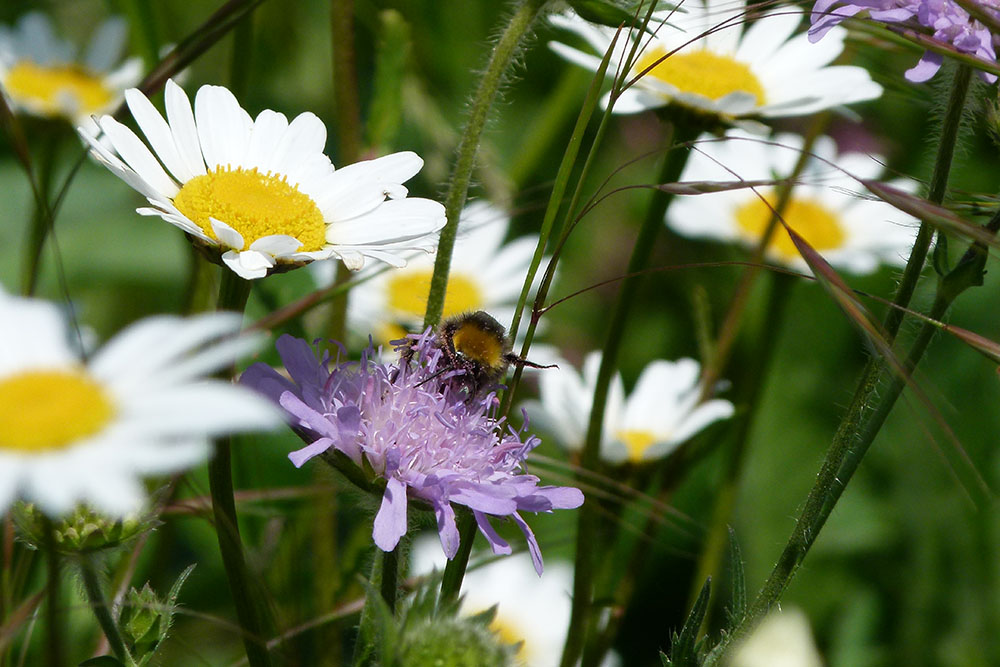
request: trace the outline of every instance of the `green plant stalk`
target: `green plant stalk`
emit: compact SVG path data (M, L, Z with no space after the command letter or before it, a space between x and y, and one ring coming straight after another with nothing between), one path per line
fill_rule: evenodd
M53 224L54 216L50 201L53 177L59 148L61 141L61 133L50 127L50 132L43 144L37 164L37 175L38 183L35 195L34 208L25 248L22 269L22 293L26 296L32 296L36 291L41 264L41 258L45 243ZM29 172L29 179L34 176Z
M766 582L743 619L713 652L706 665L715 664L730 642L746 634L778 601L814 542L826 520L901 392L906 380L895 375L882 392L876 393L887 370L885 362L873 357L866 366L849 408L838 427L814 485L807 498L793 532ZM944 121L928 199L934 203L941 203L944 195L971 73L963 65L956 74ZM923 222L893 302L900 307L908 306L925 261L931 238L929 226ZM915 368L925 350L931 334L922 328L906 360L906 369ZM900 308L890 308L884 322L887 343L893 343L903 319ZM940 290L932 311L946 308L954 297L942 298Z
M398 567L397 549L390 552L379 552L373 560L368 590L361 613L355 646L351 664L355 667L366 667L375 664L379 617L377 606L380 602L372 597L372 591L379 591L380 597L391 606L395 603L397 573ZM391 588L392 603L386 600L387 586ZM386 566L389 570L388 577L392 584L386 584Z
M92 610L116 658L124 665L133 665L134 663L126 648L116 620L113 616L107 599L102 589L102 584L93 558L83 554L78 560L78 565L81 573L84 589Z
M455 556L446 563L442 578L440 598L442 602L450 602L458 598L470 555L476 531L476 522L471 512L462 511L458 520L459 540L459 549Z
M243 632L243 640L250 667L269 667L271 662L266 645L267 635L262 606L252 598L252 586L246 564L238 523L233 488L231 454L231 439L227 437L216 440L215 454L208 464L209 482L216 531L223 563L236 611L238 622ZM218 303L218 309L243 313L250 292L251 283L239 277L227 267L223 267Z
M674 195L662 190L654 190L625 272L629 276L622 281L609 321L587 432L581 456L581 469L596 470L599 462L599 449L608 392L616 367L626 324L632 308L642 276L636 275L647 267L655 239L664 225L664 215ZM595 559L599 525L598 508L592 503L585 503L579 511L572 610L561 667L572 667L581 656L592 602ZM669 137L665 144L671 147L664 160L657 183L677 182L690 150L677 148L697 135L696 129L669 124Z
M451 260L461 211L465 204L481 136L490 110L503 82L505 73L513 61L522 41L536 17L549 0L522 0L515 9L507 25L495 46L471 104L468 118L459 143L456 159L445 201L447 223L441 232L424 320L424 327L437 326L442 316Z
M515 58L522 41L536 17L548 0L523 0L515 10L494 48L471 105L469 116L458 146L456 160L445 202L447 222L441 231L423 324L424 328L435 326L440 322L442 316L450 266L461 211L465 203L480 140L489 112L503 82L505 73ZM467 540L470 544L464 545L465 534L459 533L463 540L457 554L448 564L452 571L449 586L457 586L456 591L461 587L475 533L469 530Z
M333 72L334 108L338 131L339 161L344 164L351 164L359 160L362 146L360 112L355 59L354 8L354 0L330 0L331 34L333 46L332 65Z
M236 23L233 29L232 46L230 61L230 89L238 99L244 98L248 90L252 61L254 42L253 12L247 12Z
M46 635L46 656L49 667L64 667L64 656L63 647L67 637L66 629L63 625L63 615L60 609L60 580L61 560L58 552L54 526L48 517L44 517L46 561L47 574Z
M722 485L716 500L709 529L696 568L691 584L688 609L692 608L700 593L705 581L710 577L716 582L723 555L726 551L729 538L729 523L739 486L739 476L742 471L764 383L780 332L784 324L790 292L796 281L790 276L778 273L773 278L763 330L755 341L753 353L747 361L749 366L749 377L744 388L745 400L739 399L739 403L749 406L747 413L737 417L733 435L733 449L726 462ZM717 589L711 592L713 599L717 594Z

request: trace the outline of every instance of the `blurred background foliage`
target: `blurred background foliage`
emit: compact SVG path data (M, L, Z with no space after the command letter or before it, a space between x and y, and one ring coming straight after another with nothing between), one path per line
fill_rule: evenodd
M830 665L1000 665L1000 516L992 506L975 511L940 452L951 444L936 417L909 392L895 410L783 601L804 608ZM786 311L755 417L732 522L741 547L751 593L762 583L786 539L868 353L860 337L819 286L802 280L787 291ZM506 3L451 0L356 2L355 44L363 119L377 94L400 96L399 118L380 116L378 153L413 149L426 159L425 169L408 185L413 194L441 199L466 107ZM358 512L360 496L325 471L295 470L284 457L299 444L291 433L243 440L235 449L237 488L263 495L241 505L251 565L263 573L283 630L316 620L360 592L353 573L367 570L371 509ZM144 314L182 311L191 253L181 233L161 220L135 215L142 198L102 168L86 160L73 182L56 224L57 257L48 246L39 295L61 300L55 267L61 265L80 317L102 339ZM554 31L540 24L487 129L473 192L513 211L512 236L537 230L556 168L590 79L545 48ZM688 519L651 529L641 508L620 518L648 544L638 585L615 645L627 665L659 664L655 654L687 612L695 563L713 508L733 425L718 424L698 436L702 455L684 469L671 501ZM226 664L240 655L215 539L206 511L207 482L203 471L184 478L171 511L142 554L134 581L165 591L185 565L199 563L180 598L184 606L164 664ZM253 14L252 53L241 53L251 77L240 102L252 113L269 107L291 115L310 109L327 123L332 161L340 165L331 70L330 3L320 0L263 3ZM850 42L848 58L865 65L886 89L884 97L831 120L830 131L845 147L880 151L893 172L927 180L934 146L934 118L948 78L912 86L901 78L915 55L863 37ZM621 367L628 387L649 360L699 355L695 293L701 296L716 327L742 268L727 266L656 272L645 283L627 335ZM936 340L915 378L988 484L999 489L1000 390L995 366L946 334ZM81 43L108 12L133 18L131 50L144 55L181 40L209 16L219 3L160 0L4 1L0 21L9 25L29 9L49 12L66 36ZM648 192L633 190L613 196L584 219L566 249L554 298L621 276ZM544 341L575 361L601 344L613 283L575 296L548 313ZM31 201L25 176L5 140L0 152L0 284L15 290ZM950 182L953 202L996 193L997 151L987 136L982 109L974 109ZM618 117L602 149L589 193L613 171L656 146L662 131L654 115ZM291 637L280 649L290 664L335 664L357 617L347 615ZM985 286L961 297L950 322L998 340L996 260L991 260ZM676 237L663 228L651 266L746 259L742 250ZM314 289L309 271L296 271L262 282L249 307L251 320ZM189 94L203 83L229 83L233 54L231 35L206 52L185 74ZM564 513L532 520L548 559L570 556L574 516ZM760 336L772 335L757 308L745 327L727 375L737 385L747 377ZM374 91L373 72L379 49L404 65L396 91ZM657 154L615 174L613 186L652 182ZM858 290L888 296L898 276L885 268L875 275L848 280ZM567 481L572 469L565 453L548 441L537 451L564 463L544 467L551 481ZM68 133L59 144L59 183L83 149ZM81 616L73 626L80 646L92 646L97 627ZM28 122L29 140L38 151L54 129ZM764 279L754 293L754 305L762 305L771 281ZM917 307L928 305L933 280L926 280ZM388 9L395 39L385 42ZM306 318L306 333L316 336L315 319ZM792 121L780 128L802 131L804 124ZM976 100L996 93L980 86Z

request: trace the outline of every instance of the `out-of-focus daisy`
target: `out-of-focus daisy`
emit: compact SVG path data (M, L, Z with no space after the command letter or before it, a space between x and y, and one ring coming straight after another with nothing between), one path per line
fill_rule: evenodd
M140 58L121 59L127 35L127 24L122 17L113 17L104 21L94 33L82 57L78 58L76 46L57 37L49 18L41 12L32 12L23 16L13 29L0 25L0 87L13 107L38 116L64 118L76 125L92 125L91 115L109 112L120 104L124 90L137 84L142 75L142 63Z
M813 24L809 32L811 41L817 41L829 33L832 27L844 20L865 11L871 20L885 23L898 24L924 34L930 34L931 38L962 53L995 63L997 50L1000 45L1000 36L994 35L990 29L972 17L956 2L948 0L817 0L811 18ZM922 82L930 79L937 73L943 61L943 54L926 50L918 63L904 74L907 79L914 82ZM995 2L975 2L980 10L1000 21L1000 13ZM996 80L996 75L980 72L982 78L991 83Z
M792 199L781 217L833 266L857 274L872 273L882 262L896 267L904 264L917 232L916 221L888 204L861 194L864 190L853 177L873 180L883 172L881 156L856 153L837 154L835 143L828 137L821 137L813 144L812 155L793 191ZM708 181L765 180L785 177L791 173L804 141L799 135L781 134L768 143L744 132L732 130L722 142L706 134L691 155L681 176L681 181ZM751 246L758 242L772 215L772 209L762 200L761 195L773 206L776 200L772 189L758 187L755 192L749 188L678 198L667 213L667 224L681 235L739 242ZM767 251L769 260L801 270L809 270L787 232L781 228L775 230ZM912 192L916 185L909 181L892 181L898 187Z
M831 31L830 41L817 50L805 33L792 37L801 22L801 13L791 6L760 14L733 0L686 0L676 12L655 12L649 25L655 36L633 33L643 46L628 78L654 67L615 101L614 112L633 113L675 104L731 119L749 116L776 117L805 115L831 107L880 97L882 90L862 67L828 65L842 52L846 30ZM551 16L552 24L579 34L595 51L590 54L558 42L550 42L550 46L567 60L596 71L602 55L609 49L616 29L591 24L572 13ZM620 38L611 62L612 71L631 52L632 40ZM743 31L744 19L758 16L749 30ZM671 55L654 66L665 55Z
M497 606L496 615L490 627L507 644L520 644L516 658L518 663L527 667L555 667L559 666L570 618L573 581L572 567L562 562L551 563L540 578L532 575L526 566L527 554L519 554L467 570L462 586L462 614L475 615ZM440 550L428 539L417 539L412 550L412 572L416 575L425 575L435 569L442 570L444 565ZM607 667L619 663L615 655L601 663Z
M718 399L699 402L699 385L700 365L692 359L684 358L676 361L656 360L644 368L631 394L626 398L621 377L616 374L610 387L602 432L601 457L612 463L651 461L665 456L691 437L713 422L730 417L735 410L729 401ZM585 358L582 376L566 361L560 362L558 369L539 374L540 400L527 402L525 406L533 425L553 433L566 448L576 451L582 447L589 419L601 358L600 352L592 352Z
M253 120L226 87L204 85L197 92L193 111L185 92L170 80L165 86L166 121L138 89L125 91L126 102L148 142L149 148L130 130L107 115L98 121L111 150L90 133L82 132L96 158L150 201L152 208L138 208L139 214L159 216L185 231L203 245L220 250L222 261L242 278L251 279L313 261L337 257L353 270L361 269L368 257L402 267L407 250L431 250L445 221L444 206L427 199L408 197L403 183L418 172L424 162L413 152L401 152L335 169L325 154L326 128L319 118L306 111L289 122L283 114L265 109Z
M813 638L808 619L801 610L791 608L771 613L757 626L747 638L733 647L727 655L724 664L728 667L822 667L823 662Z
M408 497L429 505L435 513L442 546L449 560L458 552L459 540L453 503L472 509L480 530L496 554L509 554L513 550L490 525L490 516L510 517L525 535L536 571L542 573L542 557L533 532L518 512L576 508L583 503L583 493L572 487L538 486L539 478L523 472L523 463L529 452L540 443L537 438L509 428L496 414L498 402L493 394L469 396L455 370L449 370L436 333L412 337L397 363L388 365L374 361L371 347L359 362L343 362L329 369L329 359L318 360L306 342L286 335L279 338L278 349L291 381L264 364L253 364L240 380L269 396L287 411L296 427L313 439L308 446L288 456L297 467L330 449L340 450L357 464L386 480L385 492L374 523L373 540L381 550L392 551L406 532Z
M233 314L209 314L187 319L166 316L149 318L126 329L87 359L83 359L57 306L47 302L0 294L0 514L17 498L25 499L49 515L63 515L82 502L105 514L123 516L140 508L146 496L140 478L183 470L208 458L211 436L274 427L281 423L280 413L257 394L224 381L204 378L257 346L259 340L231 337L239 331L241 318Z
M536 236L525 236L504 244L510 220L505 212L483 200L468 205L462 212L458 236L453 253L443 314L444 318L481 310L489 311L499 322L510 322L538 240ZM434 255L420 254L408 259L406 267L392 270L374 266L364 270L375 274L352 289L348 305L348 321L350 329L366 338L371 334L377 345L384 345L422 327L434 264ZM317 264L316 270L320 284L330 284L333 274L326 264Z

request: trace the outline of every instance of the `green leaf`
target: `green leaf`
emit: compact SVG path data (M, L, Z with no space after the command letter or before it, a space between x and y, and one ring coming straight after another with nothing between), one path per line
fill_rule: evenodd
M114 657L110 655L105 655L85 660L79 664L79 667L124 667L123 663L118 660Z
M607 0L569 0L569 4L580 17L590 22L614 28L621 26L631 26L635 21L636 15Z
M735 532L730 526L729 531L729 540L730 548L729 552L728 573L732 589L731 607L727 611L729 629L735 627L744 617L747 607L747 594L744 567L740 549L736 537Z
M674 636L671 643L670 658L668 664L672 667L695 667L699 664L698 657L698 634L707 612L710 600L711 582L711 577L708 577L679 634Z

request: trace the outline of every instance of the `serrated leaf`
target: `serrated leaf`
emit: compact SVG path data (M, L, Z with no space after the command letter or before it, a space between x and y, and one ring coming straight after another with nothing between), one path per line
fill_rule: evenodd
M676 667L697 667L698 663L697 639L699 631L708 610L711 588L711 576L705 582L679 634L675 636L671 644L670 658L669 665Z

